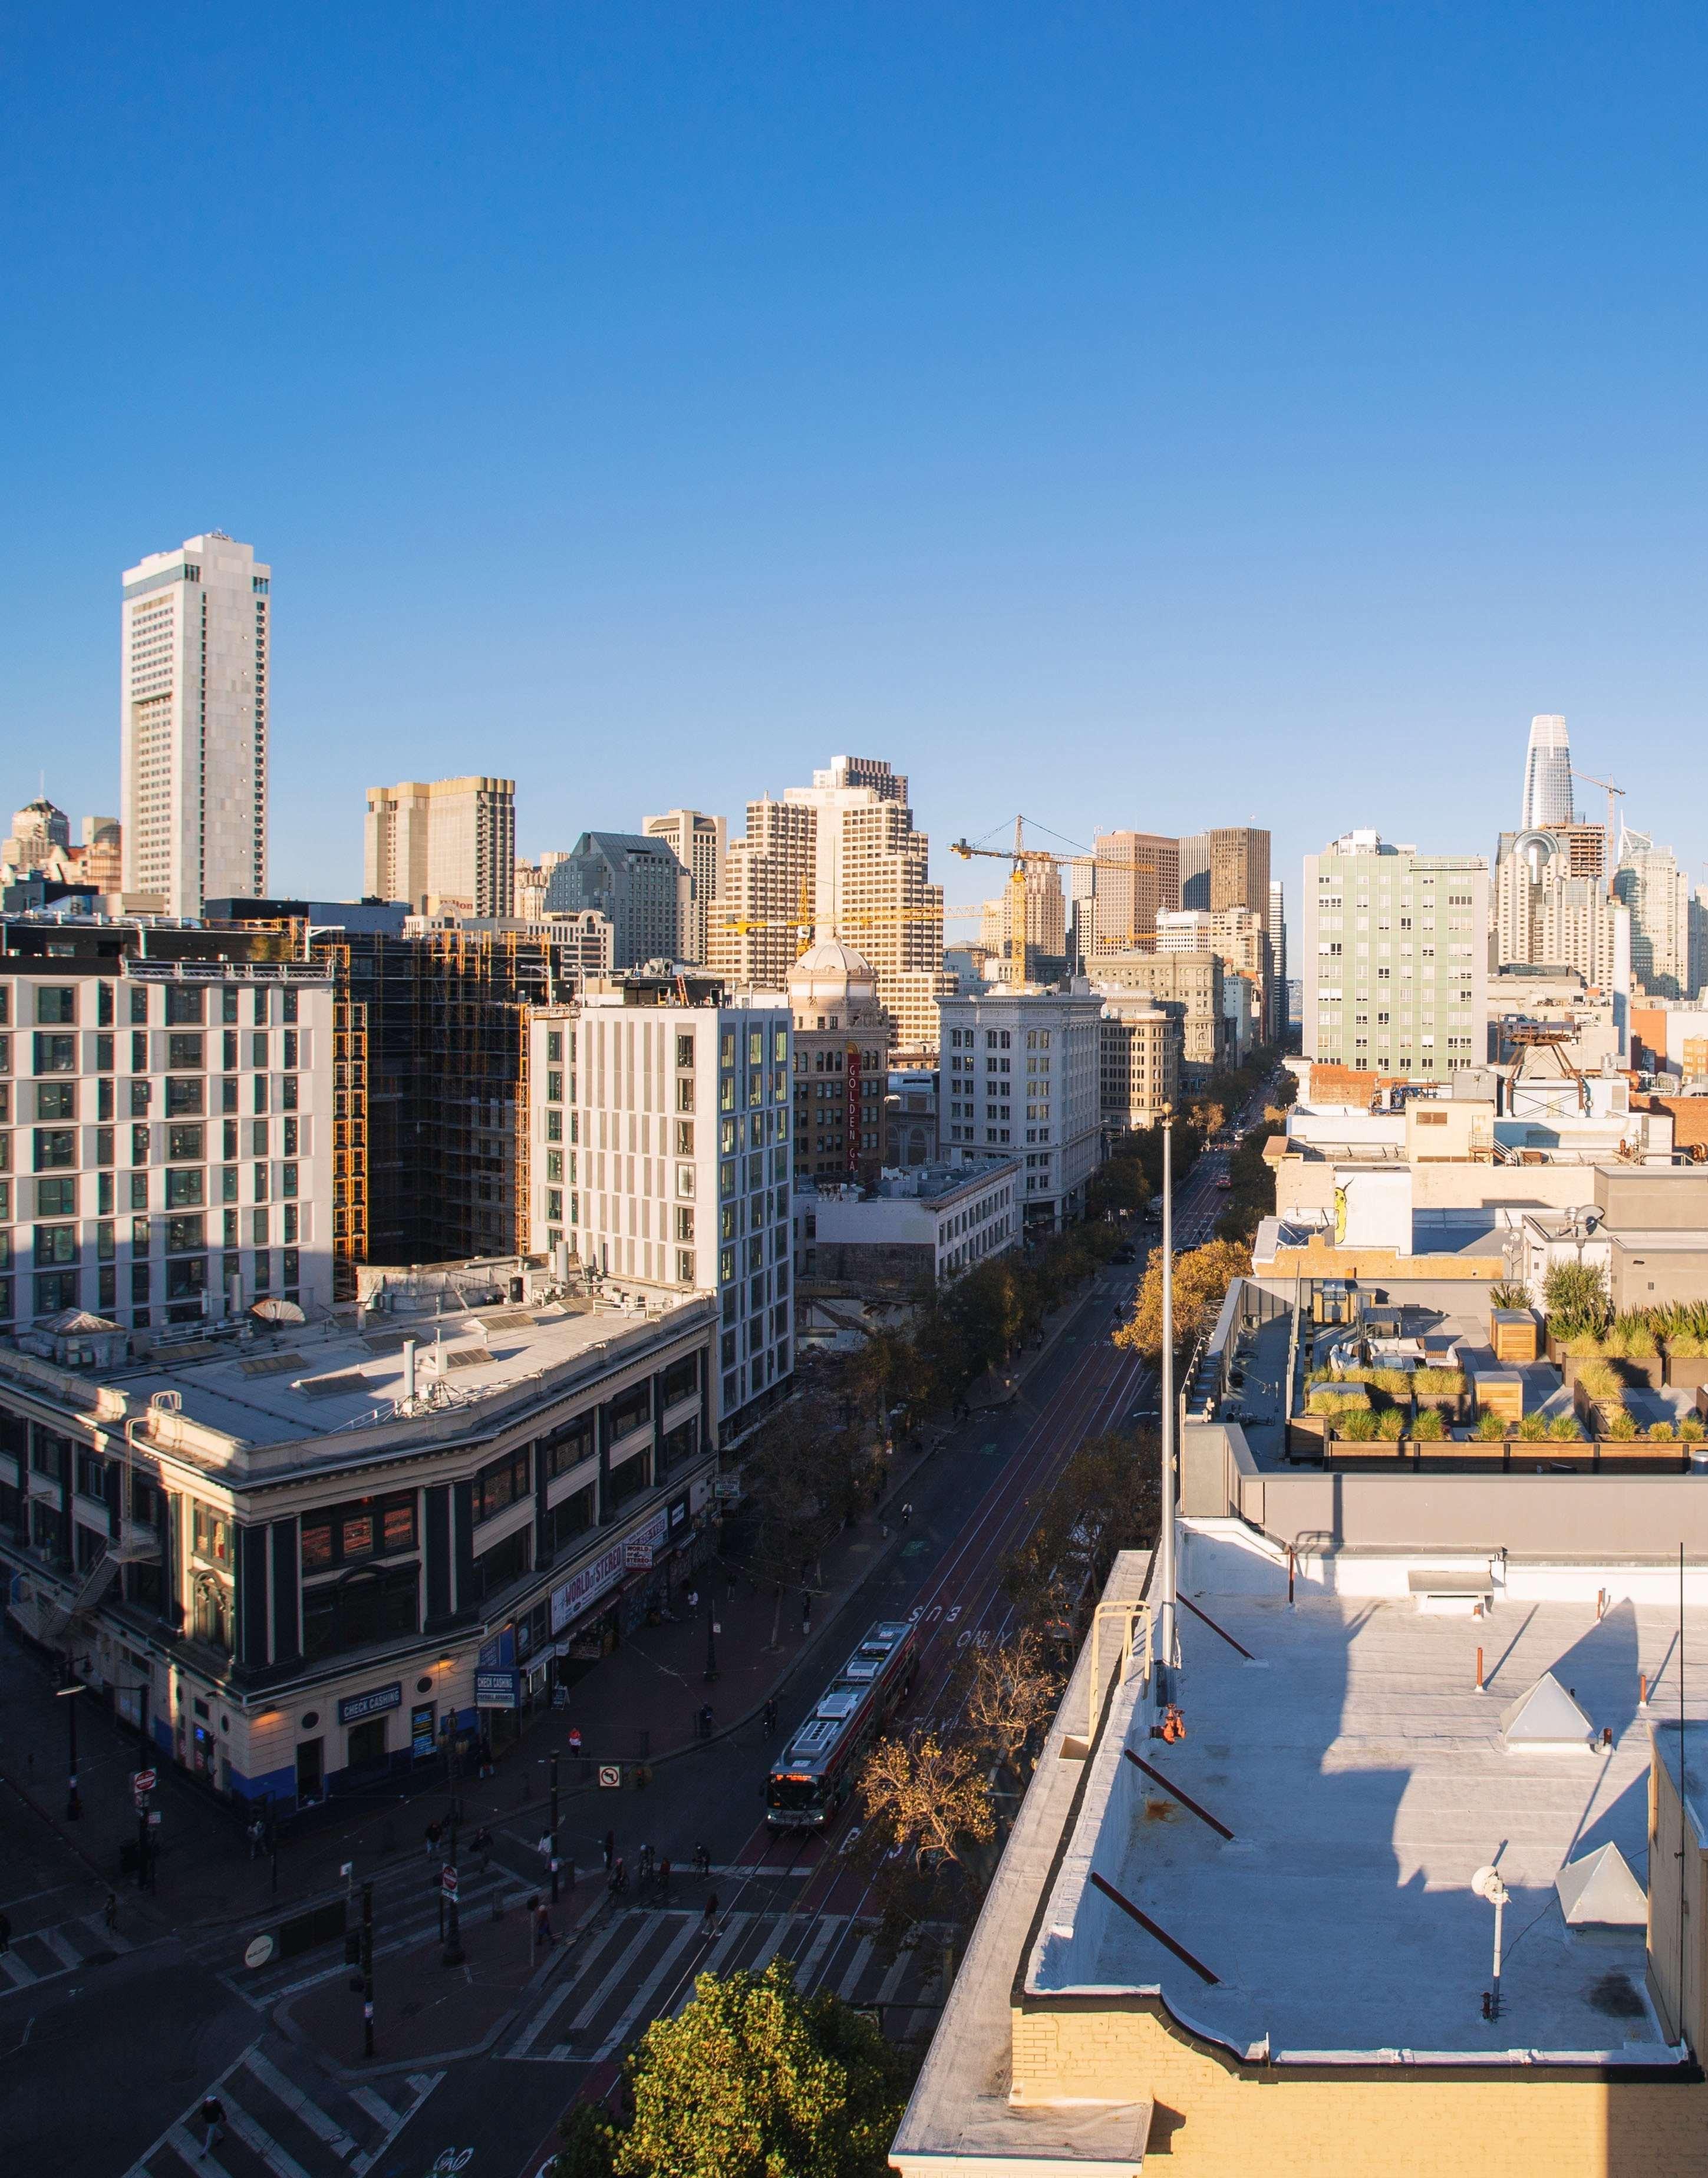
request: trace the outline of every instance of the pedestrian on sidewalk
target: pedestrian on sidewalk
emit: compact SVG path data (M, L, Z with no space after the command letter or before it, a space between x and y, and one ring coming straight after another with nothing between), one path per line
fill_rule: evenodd
M711 1862L709 1851L703 1843L696 1845L693 1858L696 1872L702 1875L709 1875Z
M608 1874L612 1869L615 1854L615 1834L613 1829L608 1828L603 1841L604 1864Z
M652 1874L654 1863L654 1851L649 1843L643 1843L640 1849L638 1859L639 1880L643 1883L649 1880Z
M259 1815L249 1825L247 1832L249 1846L249 1857L252 1862L260 1856L265 1842L265 1824Z
M471 1849L480 1855L480 1873L483 1877L488 1873L492 1849L492 1838L490 1830L483 1824L475 1831L471 1840Z
M572 1756L580 1756L583 1751L583 1737L579 1726L571 1726L568 1733L568 1751Z
M201 2153L205 2159L222 2137L226 2123L226 2114L218 2099L211 2093L204 2098L198 2115L206 2129Z
M626 1890L627 1882L625 1862L621 1856L616 1858L610 1874L609 1888L613 1895L620 1895Z
M777 1705L775 1698L768 1697L764 1706L764 1731L767 1737L775 1736L778 1720Z
M703 1939L708 1941L714 1934L719 1910L719 1903L716 1892L709 1892L705 1904L703 1927Z
M535 1900L535 1939L538 1947L549 1949L556 1941L550 1918L549 1910L544 1901Z
M913 1509L910 1500L903 1503L901 1508L901 1519L902 1525L906 1526L911 1523Z
M103 1921L108 1933L112 1934L116 1929L118 1905L116 1891L109 1890L103 1910Z
M443 1832L443 1826L437 1819L429 1820L424 1830L425 1851L428 1860L431 1863L439 1847Z
M886 1543L889 1539L890 1535L890 1527L887 1519L881 1519L880 1523L880 1539Z
M668 1901L672 1871L671 1860L666 1857L660 1861L658 1871L658 1883L661 1898Z
M686 1593L686 1601L690 1615L697 1615L699 1598L697 1587L690 1585Z

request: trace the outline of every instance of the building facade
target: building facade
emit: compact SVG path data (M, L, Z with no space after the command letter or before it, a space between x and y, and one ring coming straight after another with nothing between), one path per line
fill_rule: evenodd
M985 1261L1019 1245L1021 1236L1021 1168L1013 1157L914 1168L886 1176L875 1190L809 1187L796 1195L797 1278L851 1286L863 1292L897 1295L915 1294L952 1283Z
M1651 996L1672 999L1697 996L1691 988L1690 884L1671 849L1655 846L1646 835L1628 832L1612 882L1615 895L1630 911L1631 969L1635 982Z
M1138 995L1106 999L1100 1021L1098 1041L1101 1122L1109 1136L1149 1127L1179 1101L1180 1032L1177 1018Z
M1224 991L1225 971L1220 956L1212 949L1202 949L1188 952L1133 951L1103 957L1092 962L1092 988L1111 1000L1136 993L1174 1016L1180 1022L1182 1079L1195 1083L1231 1059L1232 1049Z
M509 918L517 913L514 781L500 778L470 775L429 782L408 781L368 791L365 832L364 889L371 897L408 900L417 913L451 912L484 918Z
M1531 720L1526 751L1521 829L1527 830L1571 824L1574 816L1571 758L1566 718L1557 714L1539 714Z
M693 965L704 965L708 958L709 926L714 901L719 892L727 842L726 819L687 808L643 818L643 835L663 840L689 873L692 884L678 957Z
M717 1306L719 1411L738 1430L742 1415L793 1372L791 1201L792 1020L782 993L751 993L721 1001L710 980L688 985L690 1003L681 1003L671 987L624 982L588 991L573 1006L537 1009L529 1023L528 1138L533 1250L581 1267L602 1292L632 1294L645 1303L706 1294Z
M1094 838L1097 904L1092 955L1098 960L1154 941L1157 913L1181 908L1180 841L1176 838L1120 829Z
M999 896L984 903L979 940L1002 980L1023 983L1053 982L1067 974L1068 966L1067 911L1059 862L1049 855L1021 855L1020 882L1007 884ZM1024 926L1016 933L1016 921Z
M123 890L156 900L167 915L194 918L208 895L260 895L266 889L268 736L270 729L271 568L255 560L253 549L216 531L188 539L178 550L150 555L123 575L121 688Z
M325 968L311 964L13 955L0 959L0 1328L24 1337L39 1324L79 1312L139 1334L241 1319L256 1301L277 1299L321 1315L332 1301L332 987Z
M1343 835L1319 855L1306 857L1304 869L1304 1053L1311 1059L1401 1077L1440 1075L1481 1064L1486 1040L1488 875L1481 856L1418 855L1415 847L1385 844L1373 830L1358 829Z
M583 833L571 853L554 870L547 892L547 913L551 918L595 909L612 925L612 968L618 971L654 961L681 960L683 934L691 914L691 878L666 841L642 835Z
M884 1108L893 1026L877 998L874 973L862 955L837 940L813 947L795 965L787 986L793 1021L794 1170L797 1185L871 1185L884 1162Z
M703 1550L718 1423L710 1303L693 1295L638 1321L612 1310L567 1311L517 1260L452 1275L375 1281L360 1324L294 1352L252 1345L110 1374L0 1349L0 1561L10 1576L10 1615L31 1639L76 1658L79 1674L173 1761L248 1810L292 1810L343 1792L392 1792L412 1775L445 1775L449 1748L500 1737L550 1686L558 1658L595 1656L658 1601ZM495 1323L490 1302L519 1294L525 1304Z
M971 1152L1010 1153L1023 1163L1022 1202L1027 1224L1061 1224L1077 1216L1083 1206L1085 1186L1100 1157L1100 997L1048 993L994 992L944 1001L939 1136L944 1159Z

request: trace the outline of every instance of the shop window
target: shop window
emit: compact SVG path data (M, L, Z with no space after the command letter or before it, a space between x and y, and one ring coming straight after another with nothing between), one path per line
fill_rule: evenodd
M412 1568L356 1569L339 1579L304 1590L303 1598L304 1656L316 1658L418 1630L418 1573Z

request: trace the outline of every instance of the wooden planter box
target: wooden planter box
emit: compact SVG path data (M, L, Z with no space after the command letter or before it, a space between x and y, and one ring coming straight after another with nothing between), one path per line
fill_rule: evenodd
M1575 1391L1578 1371L1590 1360L1604 1359L1627 1387L1644 1387L1658 1391L1665 1383L1667 1363L1661 1356L1649 1360L1632 1360L1613 1357L1589 1356L1574 1357L1561 1354L1557 1361L1566 1387ZM1693 1381L1708 1381L1708 1367L1705 1367L1704 1379Z
M1520 1365L1533 1362L1538 1358L1539 1330L1536 1317L1529 1310L1492 1310L1490 1322L1490 1344L1497 1362L1503 1365Z
M1689 1387L1708 1384L1708 1356L1676 1356L1667 1354L1665 1362L1666 1381L1667 1386Z

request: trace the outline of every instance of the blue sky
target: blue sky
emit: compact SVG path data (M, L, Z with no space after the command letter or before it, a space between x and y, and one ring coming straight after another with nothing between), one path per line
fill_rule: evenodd
M1485 850L1515 814L1530 714L1563 709L1585 769L1616 769L1629 807L1702 873L1705 16L1678 8L648 7L297 8L185 21L69 7L12 15L0 52L1 738L13 803L47 785L73 813L118 807L118 572L207 526L250 539L276 571L272 881L278 890L357 890L365 785L475 769L514 774L524 851L683 802L729 814L846 749L905 768L952 900L988 890L942 851L1026 813L1065 835L1264 820L1292 889L1300 854L1355 822L1435 850Z

